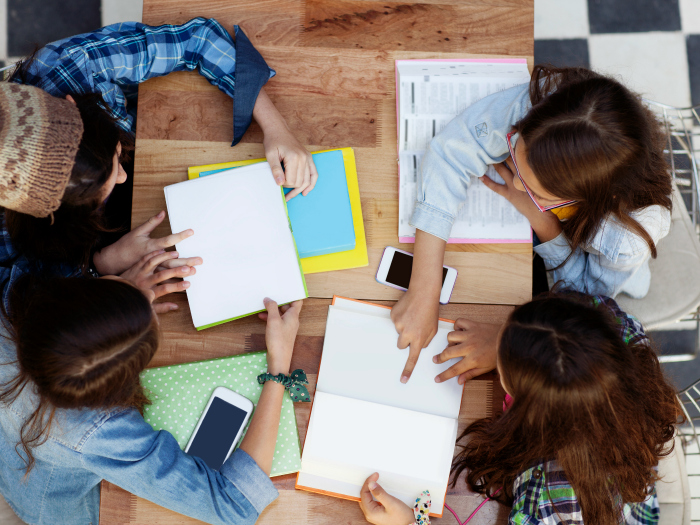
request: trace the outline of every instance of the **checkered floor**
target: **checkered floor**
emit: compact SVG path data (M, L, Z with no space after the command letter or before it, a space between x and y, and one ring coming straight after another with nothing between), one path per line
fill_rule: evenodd
M535 62L548 62L558 65L580 65L616 75L646 98L671 105L684 107L700 103L700 2L696 0L535 0Z
M0 62L11 63L31 53L34 49L52 41L93 30L102 26L122 21L140 21L142 17L143 0L9 0L0 0Z

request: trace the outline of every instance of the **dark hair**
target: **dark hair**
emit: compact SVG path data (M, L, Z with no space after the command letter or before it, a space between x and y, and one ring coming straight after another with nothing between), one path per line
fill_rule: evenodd
M548 192L559 197L578 200L575 215L562 223L562 228L574 249L592 240L606 218L611 216L646 241L654 258L656 247L650 235L629 213L656 204L671 211L672 181L663 152L665 138L660 123L639 97L617 81L584 68L561 68L539 65L534 68L530 84L531 110L514 126L525 141L528 162L539 182Z
M46 441L56 409L107 409L115 407L134 407L142 413L148 400L140 383L139 374L147 366L157 349L159 342L158 323L148 300L141 291L122 280L83 278L43 278L29 275L21 278L13 288L10 298L10 331L16 345L19 374L3 386L0 402L11 403L26 387L35 388L39 401L34 411L21 427L19 447L24 451L28 474L34 464L32 449Z
M665 379L656 356L646 337L628 346L622 338L618 325L606 306L594 307L569 297L549 297L534 300L517 308L507 322L501 337L498 354L503 383L513 397L513 403L502 416L479 420L469 426L460 437L462 449L453 463L453 487L463 471L467 471L466 482L471 489L507 504L513 503L513 484L518 475L544 461L556 460L576 493L586 523L617 525L622 517L614 496L626 503L643 501L657 476L653 469L659 458L672 452L674 427L681 410L673 388Z
M70 178L58 209L48 218L37 218L8 209L4 210L6 224L13 246L17 252L31 260L49 263L64 263L87 270L91 253L98 243L101 234L107 230L103 220L103 188L113 169L117 144L122 143L122 156L126 156L133 147L133 140L130 135L121 129L99 93L74 93L73 97L82 117L84 130ZM10 77L10 81L26 83L34 58L33 54L17 66Z

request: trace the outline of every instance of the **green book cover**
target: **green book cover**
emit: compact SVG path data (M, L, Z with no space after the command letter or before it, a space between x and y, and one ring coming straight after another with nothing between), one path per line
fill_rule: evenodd
M141 381L152 404L145 406L144 418L156 431L165 430L172 434L183 451L214 389L220 386L228 388L251 400L256 407L263 388L257 381L257 376L267 371L266 352L255 352L228 357L191 363L148 369L142 372ZM285 393L283 400L280 422L270 477L297 472L301 469L299 437L292 399Z

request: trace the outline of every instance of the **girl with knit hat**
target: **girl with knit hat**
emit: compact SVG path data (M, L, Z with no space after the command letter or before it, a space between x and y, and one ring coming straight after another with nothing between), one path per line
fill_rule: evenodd
M4 207L0 240L0 280L5 282L3 301L7 308L7 296L13 282L24 273L46 273L68 277L92 273L119 275L151 251L167 248L192 234L191 230L155 240L149 235L165 217L163 211L110 246L99 246L106 230L104 204L113 188L128 178L120 162L132 145L135 127L135 103L136 87L142 81L174 71L196 70L234 100L234 146L240 139L254 117L263 130L266 155L278 183L295 188L287 198L313 190L317 176L311 156L294 137L262 87L274 74L240 29L234 27L236 42L216 20L197 18L181 25L148 26L140 23L121 23L49 44L17 67L6 84L0 85L0 205ZM163 268L183 267L183 277L193 274L200 258L169 260ZM34 85L39 90L18 84Z

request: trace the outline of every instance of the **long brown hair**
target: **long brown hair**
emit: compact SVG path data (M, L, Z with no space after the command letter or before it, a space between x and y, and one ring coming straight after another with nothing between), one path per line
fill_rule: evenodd
M553 195L578 201L575 215L561 225L574 250L592 240L607 218L615 219L646 241L653 257L656 257L656 248L650 234L629 214L655 204L671 211L672 180L663 154L664 136L660 123L637 95L615 80L583 68L558 68L540 65L534 68L529 88L532 109L514 126L526 143L528 163L542 186Z
M466 482L472 490L492 497L502 487L502 492L493 498L507 504L513 503L513 485L517 475L542 462L556 460L574 489L587 524L617 525L622 517L615 499L628 503L643 501L657 476L653 468L661 457L672 452L672 439L680 408L673 388L664 378L657 357L645 338L631 345L625 343L614 318L604 306L593 307L588 297L585 304L571 297L551 296L537 299L518 308L512 313L501 336L498 355L503 384L513 397L513 403L502 416L480 420L470 425L460 437L462 449L453 464L453 487L461 474L466 470Z
M84 130L68 185L61 200L61 206L49 218L37 218L8 209L4 210L6 224L13 246L17 252L32 261L56 264L64 263L86 270L93 250L97 247L102 233L110 230L105 227L103 216L103 188L113 169L114 157L118 144L122 143L122 158L126 158L133 147L133 138L119 126L100 93L73 93L75 101L83 122ZM36 52L18 64L9 77L12 82L27 83L32 78L31 70Z
M19 374L3 386L0 403L12 403L26 387L35 389L39 401L35 409L21 427L18 453L27 465L27 474L36 462L31 450L47 440L56 409L73 409L88 408L97 410L118 407L134 407L142 413L148 400L140 383L139 374L150 361L158 347L159 339L158 324L149 302L141 291L125 282L111 279L67 278L44 279L25 275L13 288L10 299L10 331L16 344Z

